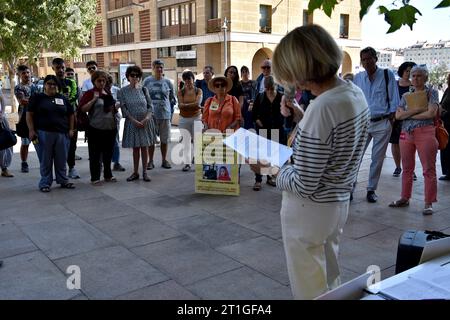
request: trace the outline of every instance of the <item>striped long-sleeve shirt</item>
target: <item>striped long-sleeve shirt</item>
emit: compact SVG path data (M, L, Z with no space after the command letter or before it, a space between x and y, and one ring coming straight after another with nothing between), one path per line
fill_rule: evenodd
M322 203L348 201L352 185L355 181L363 154L368 133L369 117L370 112L365 98L361 90L351 82L345 82L332 89L321 94L310 104L299 126L293 145L293 163L284 166L280 171L277 178L277 185L279 189L291 192L300 197L308 198L313 201Z

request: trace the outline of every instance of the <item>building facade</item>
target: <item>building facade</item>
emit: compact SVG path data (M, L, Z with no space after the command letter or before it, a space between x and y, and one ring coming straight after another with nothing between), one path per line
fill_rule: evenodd
M390 69L397 70L399 66L403 63L405 58L402 50L388 49L384 49L386 50L377 50L377 52L378 60L377 65L382 68L386 68Z
M360 2L356 0L347 0L338 4L330 18L318 9L311 15L307 13L308 1L304 0L133 0L97 0L97 12L102 18L92 33L90 46L81 49L83 55L73 63L80 82L86 78L85 61L96 60L101 68L111 73L116 81L120 84L120 65L135 64L141 66L146 74L151 74L151 61L157 58L165 60L166 77L179 80L184 69L190 69L201 78L204 65L212 65L218 75L224 72L225 65L248 66L254 79L261 73L259 66L264 59L271 58L276 45L286 33L299 26L312 23L321 25L334 36L338 44L345 53L341 73L354 72L359 65L359 53L361 45L361 27L359 18ZM39 75L49 73L52 53L44 53L40 61ZM226 50L228 57L223 56Z
M428 69L432 69L436 66L440 65L441 63L445 63L450 71L450 40L446 41L439 41L438 43L418 42L414 45L404 49L405 61L413 61L418 64L426 64Z

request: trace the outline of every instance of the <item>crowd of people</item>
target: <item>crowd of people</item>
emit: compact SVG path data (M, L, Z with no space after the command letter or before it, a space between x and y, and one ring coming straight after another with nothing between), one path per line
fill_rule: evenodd
M255 81L250 79L249 67L243 66L239 69L233 65L226 68L223 75L215 74L213 66L204 66L202 79L195 80L194 72L187 70L182 74L182 87L176 92L172 82L164 76L164 62L158 59L152 62L152 75L144 79L140 66L129 66L125 74L129 84L119 89L113 85L111 75L99 69L95 61L89 61L86 66L90 76L79 89L74 77L74 70L66 67L63 59L55 58L52 64L55 75L45 76L43 93L31 83L30 69L22 64L17 69L20 82L14 90L19 104L19 116L27 125L29 135L22 137L20 153L22 172L28 173L28 146L33 142L40 164L39 191L50 192L55 171L57 184L66 189L74 189L76 185L68 180L81 178L75 168L77 133L84 130L88 144L90 179L93 186L116 182L113 171L126 171L120 164L119 129L120 118L125 117L121 147L133 149L133 169L126 181L151 181L148 171L155 168L154 156L155 146L159 140L163 169L173 168L168 155L172 117L177 103L180 111L179 128L188 134L182 136L188 146L183 158L182 172L189 172L193 162L192 148L195 124L201 124L204 130L213 129L224 132L242 127L294 148L291 161L280 168L261 163L250 165L255 174L254 192L262 189L263 169L270 168L266 183L283 191L281 214L283 238L292 290L295 298L312 298L339 284L338 250L339 238L347 218L362 157L372 141L371 159L366 198L370 204L378 201L377 189L387 148L390 142L395 165L394 177L402 177L401 198L391 202L388 207L404 207L409 205L415 173L416 150L422 165L424 180L424 215L431 215L437 198L436 160L438 148L435 132L435 121L440 114L446 129L450 130L450 96L448 87L440 102L437 91L427 85L428 69L406 61L398 70L398 82L392 71L377 67L377 52L369 46L360 51L363 72L338 76L343 54L331 36L321 27L313 25L297 28L284 37L274 52L273 59L261 62L261 73ZM0 163L3 177L14 177L7 169L11 165L12 149L0 150ZM443 176L439 180L450 180L450 146L440 151ZM411 94L424 92L425 102L422 108L413 108L408 99ZM230 181L228 169L222 166L218 180ZM2 126L8 126L5 117L1 115Z

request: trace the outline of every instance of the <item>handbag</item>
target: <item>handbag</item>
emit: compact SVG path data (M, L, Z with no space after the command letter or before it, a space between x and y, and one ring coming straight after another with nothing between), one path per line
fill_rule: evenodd
M9 148L13 146L17 143L17 140L16 136L13 131L8 128L1 120L0 123L0 150L8 149Z
M26 112L25 108L22 112L21 116L18 123L16 125L16 133L19 137L24 138L29 138L29 130L26 121Z
M444 150L447 146L449 138L449 134L445 128L442 120L441 120L439 111L438 110L435 120L436 138L438 142L438 149L440 150Z

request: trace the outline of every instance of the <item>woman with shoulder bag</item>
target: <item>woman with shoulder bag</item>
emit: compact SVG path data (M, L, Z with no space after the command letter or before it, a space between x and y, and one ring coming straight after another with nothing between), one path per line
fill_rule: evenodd
M123 116L125 120L122 144L123 148L133 148L133 158L134 170L131 176L127 178L127 181L139 180L139 175L138 171L140 157L142 161L142 179L147 182L151 181L147 174L148 154L148 147L156 143L156 132L152 114L153 110L149 93L146 88L139 85L142 75L142 71L140 67L136 66L129 66L126 71L126 77L130 83L118 92L118 98Z
M10 178L15 176L9 172L7 168L11 165L13 152L13 148L9 147L0 151L0 159L1 175L2 177L6 177ZM4 108L5 108L5 104L0 88L0 130L2 130L2 127L9 131L9 126Z
M107 82L108 76L106 72L96 70L91 77L94 88L87 91L82 97L80 103L80 108L82 112L87 112L89 117L88 138L89 163L91 178L92 185L100 185L101 166L101 162L103 163L104 177L104 182L117 182L116 178L112 174L111 165L113 150L117 132L117 128L115 118L115 114L117 111L115 107L115 101L111 94L104 88Z
M409 201L412 195L413 176L415 164L415 154L417 150L423 168L425 195L425 205L422 212L424 216L433 214L432 202L437 202L436 158L438 149L438 142L436 138L436 132L434 121L439 107L438 92L435 90L426 86L429 74L427 68L420 66L416 66L411 69L412 85L414 93L426 92L428 104L425 111L412 107L412 101L407 103L408 96L404 95L396 112L396 120L403 120L400 141L400 149L403 169L402 180L402 190L400 199L389 204L390 207L404 207L409 205Z

